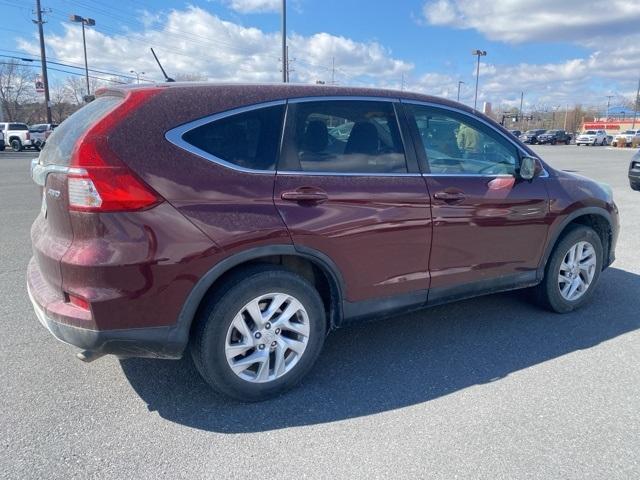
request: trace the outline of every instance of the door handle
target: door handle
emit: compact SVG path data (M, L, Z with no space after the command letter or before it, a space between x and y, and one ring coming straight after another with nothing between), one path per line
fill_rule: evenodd
M320 203L324 202L328 200L328 196L326 192L320 189L312 188L300 188L293 191L287 191L282 193L281 196L282 200L298 202L303 202Z
M466 197L465 193L460 192L452 192L443 191L434 193L434 198L448 202L463 201Z

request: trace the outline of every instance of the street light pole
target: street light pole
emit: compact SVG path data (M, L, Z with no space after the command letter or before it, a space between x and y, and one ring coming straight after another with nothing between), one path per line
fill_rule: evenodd
M136 75L137 84L140 84L140 77L141 75L145 75L145 72L138 72L134 70L130 70L130 74L131 73Z
M474 109L477 110L477 106L478 86L479 79L480 57L482 56L486 56L488 52L480 50L479 50L475 50L471 53L476 56L477 56L477 62L476 83L475 90L474 105Z
M460 95L461 85L466 83L463 81L458 81L457 96L457 101L460 102Z
M85 26L95 26L95 20L91 18L86 18L76 15L70 15L70 21L76 23L81 23L82 27L82 33L84 54L85 68L85 72L87 92L87 97L91 96L89 77L87 55L86 43L85 30Z
M286 0L282 0L282 75L283 83L288 83L288 56L286 34L286 27L287 29L286 20Z

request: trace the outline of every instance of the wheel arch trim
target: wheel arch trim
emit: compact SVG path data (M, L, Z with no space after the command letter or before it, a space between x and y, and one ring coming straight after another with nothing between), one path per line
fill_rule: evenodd
M589 215L594 215L602 217L608 224L611 229L613 229L613 223L611 213L602 207L591 206L578 209L568 215L553 227L549 234L546 248L537 270L538 281L544 279L544 272L550 256L566 228L578 218ZM602 252L608 257L610 252Z
M181 309L175 325L168 334L170 341L180 343L186 348L189 340L189 335L194 318L202 301L213 284L221 277L232 269L242 264L265 257L281 255L301 257L310 261L330 277L329 281L336 290L337 300L336 305L338 318L342 318L342 306L344 298L344 284L342 276L336 264L326 255L314 249L291 245L278 244L253 248L230 255L216 264L200 278L191 290Z

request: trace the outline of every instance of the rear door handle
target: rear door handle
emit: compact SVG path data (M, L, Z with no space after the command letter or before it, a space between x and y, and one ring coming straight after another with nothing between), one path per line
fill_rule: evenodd
M320 203L324 202L328 200L328 196L326 192L320 189L314 188L307 188L303 187L297 189L293 191L287 191L282 193L281 196L282 200L297 202L305 202Z
M445 201L449 202L456 201L461 201L465 199L466 195L461 192L452 192L443 191L434 193L434 198Z

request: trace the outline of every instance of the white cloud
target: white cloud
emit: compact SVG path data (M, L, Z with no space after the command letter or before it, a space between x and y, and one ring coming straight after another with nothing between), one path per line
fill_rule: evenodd
M185 10L174 10L159 19L155 17L138 32L127 31L120 34L108 34L98 29L87 29L87 46L90 68L127 72L132 69L155 73L147 77L161 79L158 69L148 47L154 47L169 75L188 74L199 74L213 81L238 81L261 82L278 81L281 77L280 69L281 41L279 32L272 33L226 21L200 8L190 7ZM292 81L313 82L317 80L331 81L332 58L335 58L335 80L340 83L378 84L413 70L413 65L393 57L389 50L376 42L358 42L348 38L324 33L308 36L294 34L289 37L290 55L294 71L291 75ZM83 64L82 40L78 26L64 23L64 34L47 36L47 48L51 57L77 64ZM18 47L33 54L38 53L36 40L19 40Z
M597 0L501 0L488 1L467 0L430 0L423 5L423 15L428 24L464 29L476 30L492 40L508 42L546 41L582 41L594 45L602 38L618 37L638 32L638 26L640 19L640 5L638 0L611 0L604 2Z
M227 0L225 2L229 8L239 13L252 13L275 12L281 9L282 0Z

